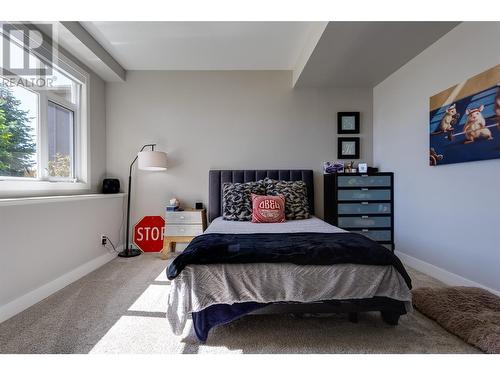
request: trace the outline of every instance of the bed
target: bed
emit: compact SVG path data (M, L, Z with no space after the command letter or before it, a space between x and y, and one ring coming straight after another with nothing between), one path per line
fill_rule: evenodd
M200 341L206 341L211 327L228 323L247 314L346 312L351 321L356 321L358 311L380 311L383 319L389 324L396 325L400 316L411 310L411 281L399 260L389 250L377 248L380 259L390 259L392 263L388 262L371 261L366 264L351 251L360 243L360 254L363 246L372 246L371 241L361 236L357 237L314 216L308 219L269 224L222 220L221 216L222 208L222 187L225 182L245 182L261 180L266 177L278 180L295 181L304 181L307 187L307 196L311 214L314 214L314 195L313 172L309 170L211 170L209 174L209 226L205 233L197 238L198 246L202 251L209 240L241 244L243 252L234 252L209 251L211 259L199 258L195 261L189 257L190 250L198 251L188 247L184 262L176 258L168 268L168 277L172 280L167 309L167 319L174 333L180 336L191 313L195 333ZM268 252L260 252L252 247L254 243L273 247L271 239L275 238L281 242L289 240L299 248L301 241L308 241L311 236L325 243L341 238L344 244L352 245L347 258L337 262L324 261L325 256L321 255L321 261L311 261L310 254L316 251L310 245L303 254L293 252L276 259L267 257ZM326 258L334 258L336 242ZM245 241L252 250L245 256ZM255 261L247 259L256 256Z

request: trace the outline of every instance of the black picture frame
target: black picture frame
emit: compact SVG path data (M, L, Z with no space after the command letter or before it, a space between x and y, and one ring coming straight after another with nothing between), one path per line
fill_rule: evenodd
M360 138L358 137L338 137L338 141L337 150L338 155L337 158L340 159L359 159L360 157ZM343 147L343 143L346 142L354 142L354 145L355 149L353 154L344 154L342 153Z
M337 115L337 133L340 134L359 134L360 132L360 112L338 112ZM354 125L354 129L344 129L342 126L342 122L344 117L354 117L355 124Z

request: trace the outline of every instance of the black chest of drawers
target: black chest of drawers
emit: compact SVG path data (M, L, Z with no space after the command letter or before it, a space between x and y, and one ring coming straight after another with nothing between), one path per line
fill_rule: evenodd
M394 200L393 183L394 178L392 172L381 172L369 174L354 173L336 174L324 174L324 216L326 222L349 231L362 234L376 241L394 251Z

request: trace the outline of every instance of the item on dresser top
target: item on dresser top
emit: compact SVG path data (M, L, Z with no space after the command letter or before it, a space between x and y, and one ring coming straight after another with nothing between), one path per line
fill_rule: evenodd
M252 218L252 207L251 194L266 195L266 187L263 180L259 181L243 183L224 183L222 188L223 216L224 220L237 221L250 221Z
M179 207L180 205L180 204L179 200L174 197L169 200L169 206Z
M324 174L337 173L343 173L344 171L344 163L339 161L332 162L328 161L327 161L323 163L323 172Z
M199 210L203 209L203 203L201 202L196 202L195 205L195 209Z
M382 173L365 174L357 173L338 175L324 175L324 209L325 221L331 224L353 232L362 234L394 250L394 243L393 194L393 173L386 172Z
M252 223L280 223L285 222L285 198L282 196L268 196L252 194Z
M207 223L205 210L188 209L184 210L180 209L175 211L171 211L167 210L165 217L166 222L163 248L162 253L162 258L166 259L170 252L175 252L176 243L188 243L196 236L201 235L206 228Z
M367 163L358 163L358 172L361 173L367 173L368 171L368 167Z
M141 251L129 245L130 217L130 211L132 191L132 172L133 166L137 160L138 162L138 168L147 171L165 171L167 168L167 156L165 152L154 151L156 144L148 144L143 146L135 157L130 165L129 170L127 200L127 217L126 228L125 249L117 255L121 257L132 257L140 255ZM151 151L143 151L150 146Z
M292 181L274 180L267 177L264 181L267 195L282 195L285 199L285 214L286 220L299 220L306 219L310 217L307 191L307 187L304 181Z
M166 208L166 210L170 212L173 211L178 211L181 209L177 206L167 205Z
M345 173L351 173L355 172L355 169L353 168L354 164L354 161L350 161L352 162L347 162L345 166L345 170L344 168Z

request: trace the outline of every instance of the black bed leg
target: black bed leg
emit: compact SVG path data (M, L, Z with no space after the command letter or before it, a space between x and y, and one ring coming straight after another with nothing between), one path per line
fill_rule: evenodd
M353 323L358 323L358 317L359 317L357 312L349 312L348 315L348 320Z
M384 322L390 325L394 325L392 326L398 325L400 314L396 312L386 311L381 311L381 315Z

